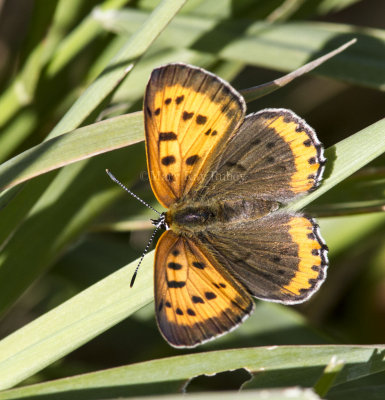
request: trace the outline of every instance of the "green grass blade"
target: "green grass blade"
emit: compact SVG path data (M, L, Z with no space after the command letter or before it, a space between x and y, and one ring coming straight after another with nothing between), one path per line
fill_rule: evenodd
M356 39L353 39L345 44L330 52L310 62L282 77L270 82L260 85L246 89L240 91L240 92L247 102L253 101L278 89L285 86L291 82L295 79L311 71L324 63L328 60L340 53L346 49L350 46L356 43Z
M110 62L106 67L103 72L75 103L56 126L49 136L51 138L74 129L80 125L95 109L116 87L124 78L134 66L139 57L144 53L176 14L184 4L186 0L163 0L132 37L128 40L126 44Z
M0 97L0 108L2 111L0 114L0 127L3 127L19 110L32 102L44 63L44 54L46 51L45 41L47 32L45 31L45 27L51 25L58 2L58 0L46 4L44 1L37 1L33 10L33 14L31 21L30 33L27 37L25 47L23 64L22 68L14 81Z
M138 112L123 116L117 117L78 129L67 134L61 135L44 142L18 155L0 166L0 190L12 187L20 183L39 175L92 156L134 144L143 139L143 120L142 113Z
M0 342L0 389L5 389L11 387L82 345L128 316L152 300L153 294L152 285L147 284L152 280L152 270L153 258L149 255L144 260L133 288L128 287L133 271L137 265L135 261L77 295L66 302L7 337Z
M97 23L92 14L84 19L76 28L59 43L47 66L46 75L51 78L63 69L70 61L99 35L104 32L99 23ZM127 1L125 0L109 0L97 6L104 10L118 9L124 6ZM93 11L97 12L98 8Z
M360 28L354 26L330 23L304 22L289 22L281 24L271 24L244 19L225 21L207 18L198 18L190 16L181 15L176 17L159 38L158 43L176 47L187 47L197 51L214 54L223 59L239 61L252 65L284 71L293 71L318 56L332 50L353 38L357 38L357 43L349 49L317 70L318 74L345 81L382 90L385 89L384 82L385 60L383 53L385 41L385 31L380 29ZM145 19L147 14L143 12L123 10L119 12L107 14L104 21L106 28L116 32L129 32L137 27L139 23Z
M28 217L23 219L19 222L18 229L4 243L0 256L0 313L4 313L7 309L34 280L48 269L60 255L64 251L68 248L68 244L81 234L98 215L118 197L124 194L118 186L113 184L106 174L104 169L108 168L114 171L120 171L119 176L127 185L139 176L140 171L144 169L143 145L138 144L72 164L60 169L57 174L53 171L37 177L23 186L22 196L17 196L3 211L2 222L9 224L9 218L13 222L25 207L25 199L29 208ZM130 160L130 168L124 168L128 160ZM9 226L1 226L2 234ZM7 192L20 188L16 186ZM43 189L44 195L40 196ZM51 178L55 173L55 179ZM25 193L29 194L24 198Z
M254 378L244 387L251 388L273 388L280 387L279 376L289 376L293 385L300 385L305 388L313 385L334 356L345 361L345 367L337 377L335 384L339 384L359 379L385 370L385 363L384 358L385 346L376 345L370 346L328 345L321 346L275 346L226 350L192 354L167 358L144 362L35 385L6 392L0 394L0 400L16 398L21 399L30 396L46 396L47 400L59 394L60 396L75 394L81 389L84 398L102 398L108 392L110 397L121 396L128 393L132 396L154 393L154 387L167 389L174 383L174 393L177 389L175 382L183 382L202 374L211 375L225 371L244 368L252 374ZM95 392L90 394L87 389Z
M327 149L325 153L327 160L322 186L317 190L287 207L297 210L302 208L358 170L385 152L385 142L384 138L385 130L385 119L382 119L357 133L343 140L337 144Z
M345 365L345 361L336 357L332 357L329 363L325 368L322 375L319 379L314 386L314 391L323 397L327 394Z
M117 397L121 400L129 399L136 400L220 400L294 400L321 400L321 398L316 395L313 390L307 388L305 389L297 387L288 387L288 388L265 390L250 390L242 392L238 391L225 391L190 393L187 396L185 393L181 394L157 394L146 396L132 397L128 390ZM91 391L82 395L82 400L99 399L100 393L106 393L108 397L107 391L98 390L93 395ZM54 394L52 395L47 395L47 400L53 399L58 395Z

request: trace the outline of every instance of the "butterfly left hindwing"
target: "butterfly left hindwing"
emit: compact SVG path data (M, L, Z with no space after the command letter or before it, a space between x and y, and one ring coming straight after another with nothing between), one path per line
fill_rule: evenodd
M258 219L246 221L237 221L230 224L218 224L198 233L201 247L206 252L213 255L218 262L243 284L252 295L260 299L289 304L301 303L309 298L319 287L325 279L328 261L327 256L327 248L320 234L318 226L314 220L300 215L281 212L276 212ZM236 245L233 244L236 237Z

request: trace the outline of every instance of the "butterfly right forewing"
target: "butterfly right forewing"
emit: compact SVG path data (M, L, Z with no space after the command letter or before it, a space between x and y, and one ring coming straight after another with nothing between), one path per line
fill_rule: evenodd
M167 208L172 204L189 194L192 188L197 186L201 180L211 169L211 159L217 152L221 150L223 145L234 132L243 120L246 108L243 98L229 85L216 76L196 67L180 64L170 64L165 66L157 68L153 71L145 93L144 106L147 161L151 186L159 202Z

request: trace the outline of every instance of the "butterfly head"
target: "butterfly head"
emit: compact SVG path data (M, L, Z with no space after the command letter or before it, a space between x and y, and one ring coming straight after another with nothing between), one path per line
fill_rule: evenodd
M166 212L163 212L158 219L151 219L152 224L157 228L155 229L160 229L169 230L170 228L168 223L166 220Z

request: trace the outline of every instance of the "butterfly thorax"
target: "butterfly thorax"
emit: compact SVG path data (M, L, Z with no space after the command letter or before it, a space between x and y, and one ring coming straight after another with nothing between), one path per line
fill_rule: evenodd
M184 234L195 233L208 229L222 229L224 225L234 221L251 220L259 219L263 216L268 214L278 208L278 204L274 202L262 200L257 200L234 199L230 200L187 201L180 201L172 205L166 215L165 219L168 226L176 233Z

